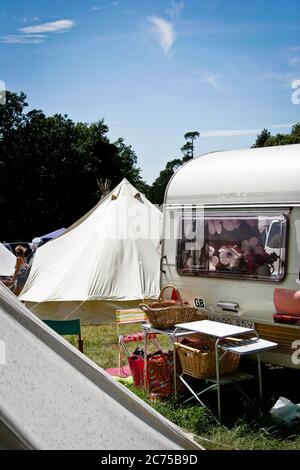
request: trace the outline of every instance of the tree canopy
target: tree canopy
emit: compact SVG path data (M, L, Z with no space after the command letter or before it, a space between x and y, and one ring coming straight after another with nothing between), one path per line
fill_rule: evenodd
M183 153L184 157L184 161L188 161L188 160L193 158L194 156L194 140L201 135L198 131L191 131L184 134L184 139L185 137L186 142L181 148L181 152Z
M177 158L172 160L167 163L165 169L161 171L158 177L154 182L150 188L148 193L149 197L152 202L160 205L163 203L165 191L169 181L175 172L180 166L194 157L194 140L201 135L196 131L191 131L184 134L186 142L180 149L183 154L183 158L181 159Z
M273 146L293 144L300 143L300 123L296 123L292 128L291 132L288 134L281 134L279 133L272 137L271 133L267 129L263 129L260 134L256 138L256 140L252 147L253 148L268 146Z
M163 204L165 191L169 181L177 169L186 161L190 159L185 157L182 159L174 159L167 163L165 169L161 171L157 179L153 183L149 190L149 197L152 202L159 205Z
M147 190L147 185L142 181L137 163L137 157L131 146L126 145L122 137L112 143L108 137L108 128L103 120L90 124L73 122L67 115L56 114L48 117L40 110L24 111L27 106L25 93L6 92L6 105L0 105L0 191L1 239L6 241L21 240L30 240L34 237L61 227L70 225L84 214L99 201L101 196L96 179L109 179L113 187L125 177L142 191Z

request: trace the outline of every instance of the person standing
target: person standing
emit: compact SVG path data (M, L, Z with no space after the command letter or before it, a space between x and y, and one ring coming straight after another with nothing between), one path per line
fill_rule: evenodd
M25 256L26 249L21 245L19 245L15 248L16 262L15 270L13 278L13 283L15 283L14 293L18 296L22 290L24 286L27 279L27 262Z

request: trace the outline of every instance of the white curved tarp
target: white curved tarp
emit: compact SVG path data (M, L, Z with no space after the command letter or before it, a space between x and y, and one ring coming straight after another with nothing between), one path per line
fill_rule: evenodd
M159 282L160 242L162 213L125 179L115 189L102 200L87 214L59 237L49 242L37 250L29 277L20 297L30 309L36 304L33 311L42 318L72 318L72 311L76 310L74 316L87 323L106 323L114 321L116 308L132 308L144 300L157 298L159 291Z
M101 369L33 315L4 285L0 283L0 439L1 447L45 449L102 449L109 450L120 449L124 450L147 449L160 450L183 449L200 449L200 447L178 428L153 410L141 400L115 381Z
M15 269L16 262L16 258L15 255L2 244L0 242L0 276L13 276Z

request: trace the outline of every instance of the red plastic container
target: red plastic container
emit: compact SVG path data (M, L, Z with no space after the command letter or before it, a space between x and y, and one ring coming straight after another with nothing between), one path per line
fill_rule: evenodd
M144 360L141 356L133 355L129 357L128 356L128 361L132 376L134 385L137 386L143 386L144 382Z

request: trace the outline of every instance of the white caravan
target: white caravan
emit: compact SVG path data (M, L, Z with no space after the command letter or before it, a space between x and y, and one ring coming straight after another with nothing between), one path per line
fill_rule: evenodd
M263 361L300 369L300 290L299 279L300 257L300 144L283 146L209 153L192 160L181 167L172 178L165 193L164 218L161 264L161 287L172 283L180 290L182 297L198 307L199 311L214 320L245 326L255 327L261 337L278 342L276 352L263 353Z

